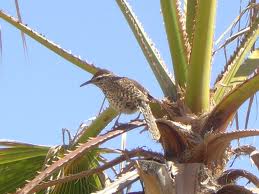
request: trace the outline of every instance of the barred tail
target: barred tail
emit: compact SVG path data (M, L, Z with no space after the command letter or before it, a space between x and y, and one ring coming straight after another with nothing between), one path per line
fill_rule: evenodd
M155 118L152 113L150 107L148 103L143 103L141 104L143 105L139 106L139 110L143 115L147 124L149 131L151 134L152 138L158 141L160 139L160 135L161 136L156 124L155 119Z

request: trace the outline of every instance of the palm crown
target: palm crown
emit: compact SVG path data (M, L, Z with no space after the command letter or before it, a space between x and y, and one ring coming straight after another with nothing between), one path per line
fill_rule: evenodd
M0 187L1 193L12 192L17 188L22 187L17 193L31 193L41 191L52 193L58 193L62 191L78 193L88 185L89 190L85 193L97 192L97 190L117 192L121 191L138 180L144 183L145 193L215 193L220 194L228 192L237 193L250 193L256 190L235 184L238 177L245 177L258 187L258 180L252 173L241 171L237 169L225 169L229 160L243 154L248 154L258 167L258 154L255 147L239 145L236 149L230 146L231 142L236 139L259 135L259 130L251 130L227 131L228 126L235 117L238 109L247 99L253 99L254 94L259 90L258 60L259 53L255 46L259 34L258 3L250 1L230 27L230 31L235 31L235 26L247 12L249 16L245 23L240 23L244 30L240 30L226 39L218 49L213 49L216 11L216 1L199 0L189 1L183 1L185 6L180 5L180 0L173 1L161 0L161 8L172 61L174 78L170 74L165 64L151 40L147 35L126 0L116 0L136 38L165 96L161 101L151 100L147 91L135 81L128 78L117 76L109 71L103 70L70 53L22 23L20 19L16 19L0 10L0 17L62 57L90 73L94 75L92 79L81 86L91 83L95 84L103 90L110 102L111 106L98 115L94 121L88 126L80 124L79 133L68 146L61 146L53 147L30 145L19 142L2 141L1 145L10 147L1 150L0 167L7 179L0 182L1 186L12 181L16 183L8 187ZM146 125L144 120L134 120L115 127L106 133L100 135L101 131L121 112L120 106L127 105L127 101L120 103L118 96L113 94L115 86L106 87L123 80L128 83L120 87L121 91L130 91L130 95L141 102L134 105L133 110L137 109L143 113L150 130L156 131L155 125L159 131L159 142L163 148L164 153L158 153L140 148L129 150L116 150L95 148L107 141L131 130ZM212 60L218 50L222 50L236 40L237 44L231 57L226 57L226 63L223 70L218 76L214 85L210 88ZM108 184L103 179L104 171L125 161L129 161L116 176L112 183ZM102 153L120 153L121 155L103 163ZM13 157L8 154L20 153L17 164L13 164ZM12 173L6 170L8 165L14 165ZM22 179L17 179L17 172L23 173ZM27 171L23 172L21 167L24 162ZM32 179L27 184L25 179ZM24 158L29 159L30 162L25 162ZM36 173L40 168L42 172ZM35 165L36 158L39 162ZM227 31L221 37L225 37Z

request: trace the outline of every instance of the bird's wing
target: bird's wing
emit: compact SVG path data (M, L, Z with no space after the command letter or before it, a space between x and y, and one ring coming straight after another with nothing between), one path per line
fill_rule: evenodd
M147 94L147 95L150 100L154 99L155 98L151 95L150 95L149 91L136 81L131 79L130 79L135 85L139 90L146 94Z
M115 78L118 79L115 81L124 81L125 79L129 80L129 84L135 85L133 86L135 87L142 92L148 96L148 99L153 100L151 99L155 99L154 97L150 95L149 91L136 81L132 79L125 77L119 77Z

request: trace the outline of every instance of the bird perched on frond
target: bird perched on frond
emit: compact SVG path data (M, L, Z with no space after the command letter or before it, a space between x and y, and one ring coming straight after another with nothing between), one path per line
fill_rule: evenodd
M153 139L159 140L160 136L160 133L158 129L153 115L150 108L149 103L154 98L149 94L147 90L134 80L130 79L126 77L120 77L107 70L101 69L96 72L92 78L92 79L84 83L79 87L89 84L93 84L100 88L103 92L108 100L110 104L117 112L122 113L130 114L134 113L138 111L142 113L144 117L148 127L150 133Z

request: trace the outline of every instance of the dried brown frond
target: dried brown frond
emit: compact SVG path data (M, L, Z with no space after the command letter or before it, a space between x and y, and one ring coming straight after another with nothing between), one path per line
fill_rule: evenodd
M231 184L236 182L238 178L244 178L248 179L248 181L253 183L256 187L259 187L259 179L253 174L245 170L237 169L230 169L226 171L218 178L218 183L221 185Z
M259 171L259 151L257 150L256 150L254 151L250 154L251 158Z
M228 150L228 149L230 142L236 139L241 138L253 136L257 136L259 135L259 131L257 130L246 130L242 131L237 131L225 133L210 133L205 136L204 142L196 147L192 150L192 158L187 162L201 162L206 164L218 162L217 161L227 160L230 156L230 150Z
M254 151L256 150L256 147L249 145L242 145L244 146L240 146L232 150L233 156L234 154L238 156L243 155L249 155Z
M190 149L201 142L201 140L197 134L192 132L191 127L191 125L186 125L181 123L163 119L158 119L157 122L161 135L161 143L164 149L165 154L165 158L169 159L178 158L182 155L187 148Z

